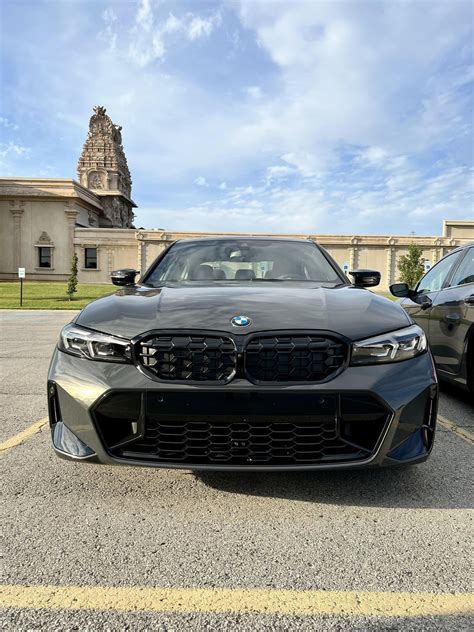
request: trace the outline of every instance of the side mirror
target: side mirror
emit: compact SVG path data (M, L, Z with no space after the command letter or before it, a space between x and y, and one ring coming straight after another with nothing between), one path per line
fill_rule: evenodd
M423 295L418 299L420 300L416 300L420 305L421 309L425 310L430 308L433 305L432 300L427 296Z
M353 284L357 287L371 287L379 285L381 279L381 275L379 271L361 269L361 270L350 271L349 273L353 278Z
M136 275L140 273L134 269L123 269L112 271L111 276L112 283L115 285L120 286L134 285Z
M390 285L390 291L393 296L400 298L411 297L413 294L412 290L409 288L408 284L404 283L397 283Z

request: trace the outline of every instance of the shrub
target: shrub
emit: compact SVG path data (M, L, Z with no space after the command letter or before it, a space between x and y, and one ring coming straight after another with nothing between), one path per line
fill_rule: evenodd
M398 264L398 268L400 272L400 281L407 283L410 288L413 288L424 273L424 261L422 257L423 252L421 247L415 244L410 244L407 255L402 255L399 259Z
M68 284L66 292L68 296L70 301L73 300L73 295L77 292L78 278L78 270L77 266L78 262L78 258L75 253L72 258L71 265L71 272L70 276L68 280Z

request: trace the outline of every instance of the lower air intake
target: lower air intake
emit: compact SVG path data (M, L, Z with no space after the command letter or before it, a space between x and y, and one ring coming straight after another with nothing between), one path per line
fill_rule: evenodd
M101 435L105 440L110 453L120 458L186 466L215 465L240 466L263 465L298 465L366 459L374 452L390 416L386 408L370 395L362 395L262 393L248 392L225 393L213 391L212 393L157 393L150 392L143 397L141 412L135 410L130 424L125 426L123 440L115 434L118 427L116 419L123 421L123 407L119 394L112 394L98 406L94 414ZM131 422L139 419L136 437L130 437ZM115 404L122 410L114 413Z

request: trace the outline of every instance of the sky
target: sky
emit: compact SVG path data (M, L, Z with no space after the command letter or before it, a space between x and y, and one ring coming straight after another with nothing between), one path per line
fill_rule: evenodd
M173 230L337 234L395 234L440 235L443 219L473 219L473 41L474 3L461 0L438 1L269 1L247 0L199 1L1 0L1 32L0 175L76 178L76 166L87 132L93 105L104 105L115 124L123 125L123 142L133 181L132 196L138 206L135 226Z

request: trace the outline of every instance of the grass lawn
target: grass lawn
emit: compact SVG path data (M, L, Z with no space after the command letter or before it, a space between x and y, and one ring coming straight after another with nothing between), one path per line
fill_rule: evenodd
M113 284L79 284L73 300L69 301L66 294L67 282L26 281L23 285L23 309L81 309L89 302L104 295L112 293L118 289ZM20 282L1 282L0 284L0 308L20 309Z

